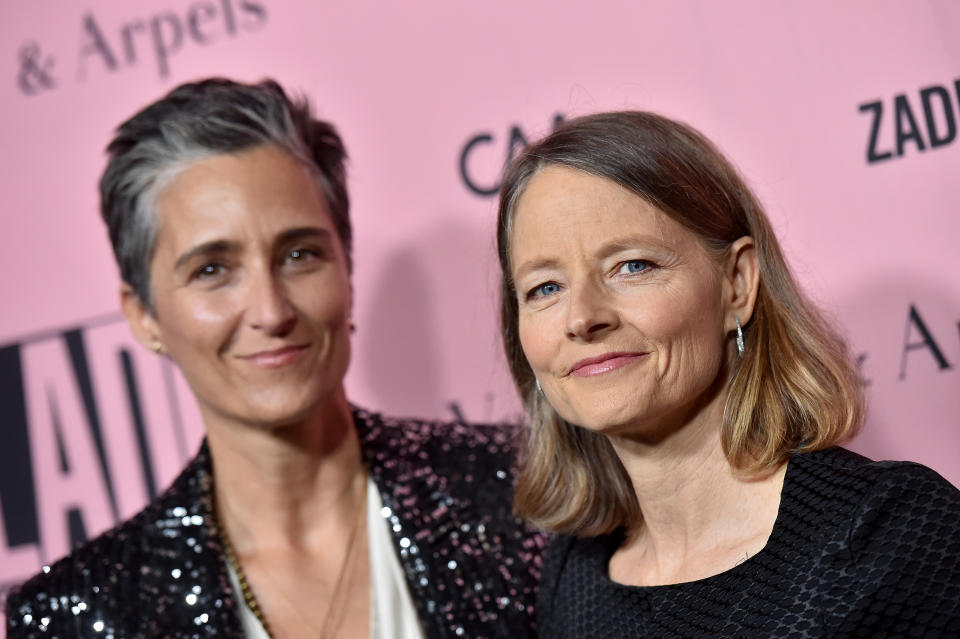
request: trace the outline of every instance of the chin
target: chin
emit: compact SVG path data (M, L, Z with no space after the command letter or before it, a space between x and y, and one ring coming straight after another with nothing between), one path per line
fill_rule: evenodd
M306 375L298 374L284 378L255 382L247 380L230 388L226 392L206 393L206 397L215 397L217 401L203 402L215 412L229 419L268 430L295 425L309 419L338 401L343 395L341 378L325 375Z
M260 425L268 429L280 428L300 423L309 418L317 409L320 403L320 395L315 392L306 397L301 394L278 394L272 393L267 397L250 397L246 403L245 415L241 417L246 421Z
M626 436L636 432L638 430L634 422L611 418L600 418L596 419L586 420L582 427L596 433L607 436Z
M254 420L257 423L266 430L278 430L297 425L303 423L310 414L309 410L293 412L286 410L284 411L261 411Z
M636 430L636 424L643 423L645 416L648 412L644 406L637 406L636 397L623 397L619 393L608 397L593 396L587 401L569 406L566 410L558 411L562 417L571 423L601 434L614 435L622 434L626 431Z

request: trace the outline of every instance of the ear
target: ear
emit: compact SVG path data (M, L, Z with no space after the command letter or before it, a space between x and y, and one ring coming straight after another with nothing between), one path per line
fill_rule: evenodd
M121 307L124 314L134 336L143 346L152 351L159 353L165 352L165 348L161 339L159 328L153 315L137 294L129 285L124 283L121 287L120 292Z
M744 236L732 243L725 258L723 273L723 300L726 307L724 321L726 331L733 331L736 327L736 319L743 327L748 324L752 316L759 286L759 271L758 258L754 240L749 236Z

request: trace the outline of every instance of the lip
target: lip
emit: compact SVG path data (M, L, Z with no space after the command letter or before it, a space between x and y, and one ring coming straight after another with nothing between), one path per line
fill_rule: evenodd
M260 351L252 354L239 356L240 359L247 361L264 368L280 368L291 364L297 360L301 355L307 351L309 344L301 344L299 345L291 345L269 350Z
M577 362L571 369L569 374L578 377L588 377L600 375L613 371L628 365L647 355L647 353L633 352L610 352L594 357L583 359Z

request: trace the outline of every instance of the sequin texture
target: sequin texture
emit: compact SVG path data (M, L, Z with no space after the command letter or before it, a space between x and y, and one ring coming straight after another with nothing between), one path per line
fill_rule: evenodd
M389 418L355 408L354 415L366 463L383 499L382 515L391 532L426 637L534 637L534 600L545 536L525 526L511 511L515 426L483 426ZM243 636L237 616L237 600L229 581L211 506L212 480L209 452L205 445L169 489L135 517L85 545L9 593L6 606L8 637L175 637L194 638Z

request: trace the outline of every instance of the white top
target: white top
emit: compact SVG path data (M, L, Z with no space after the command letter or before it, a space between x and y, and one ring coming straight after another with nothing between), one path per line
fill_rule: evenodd
M371 477L367 478L367 518L369 545L369 557L371 569L370 614L370 639L423 639L423 635L399 560L394 550L390 530L381 513L383 507L379 491ZM268 635L242 597L238 579L230 564L226 561L229 578L238 598L240 623L246 639L269 639Z

